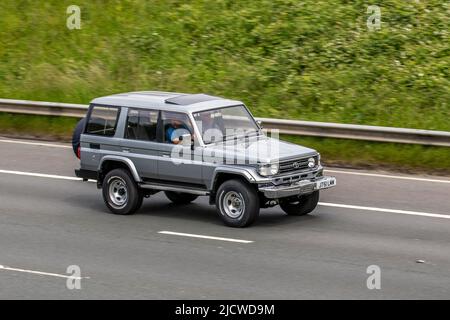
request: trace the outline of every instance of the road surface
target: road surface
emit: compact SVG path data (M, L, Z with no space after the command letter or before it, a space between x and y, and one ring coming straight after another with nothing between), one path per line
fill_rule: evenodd
M132 216L118 216L109 214L94 183L78 181L72 171L79 166L68 145L0 138L0 299L387 299L450 299L450 177L411 176L388 173L334 169L327 172L338 177L338 186L321 194L320 204L313 214L302 217L287 217L279 207L261 210L260 219L251 228L237 229L225 227L205 198L200 198L190 205L178 206L171 204L162 193L147 199L138 213ZM367 286L367 267L377 265L381 272L381 288L369 290ZM80 289L69 290L67 268L73 265L80 266Z

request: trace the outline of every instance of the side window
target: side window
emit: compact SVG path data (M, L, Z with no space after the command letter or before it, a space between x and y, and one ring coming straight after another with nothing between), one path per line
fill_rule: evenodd
M193 127L189 118L187 114L176 112L170 112L162 111L162 127L164 131L163 134L163 139L162 139L164 143L169 143L176 144L180 143L180 136L187 134L193 134Z
M126 139L136 140L151 141L157 141L157 132L158 116L159 112L152 110L145 110L129 109L127 119L127 123L125 135Z
M85 133L95 135L106 136L110 137L114 136L116 129L117 122L120 111L121 110L117 107L94 106L92 110L87 124Z

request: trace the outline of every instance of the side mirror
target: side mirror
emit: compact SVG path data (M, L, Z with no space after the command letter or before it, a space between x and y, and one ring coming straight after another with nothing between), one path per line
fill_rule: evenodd
M262 122L261 120L258 120L256 121L258 126L259 126L260 129L263 129Z
M190 134L183 134L183 135L179 137L179 139L181 142L180 144L185 147L190 147L194 144L192 144L192 139Z

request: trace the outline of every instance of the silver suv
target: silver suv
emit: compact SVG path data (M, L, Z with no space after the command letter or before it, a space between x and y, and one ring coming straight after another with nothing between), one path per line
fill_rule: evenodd
M162 92L133 92L98 98L92 101L81 132L78 154L81 160L81 168L75 171L79 178L96 180L98 188L102 188L104 201L111 212L126 215L131 214L140 208L143 199L161 191L175 204L188 204L200 196L209 196L209 204L215 204L219 215L228 226L243 227L250 225L258 217L260 209L279 205L289 215L304 215L314 210L319 200L319 190L334 187L336 183L336 178L323 176L323 168L320 163L320 156L315 150L282 141L273 136L269 137L242 102L201 94L186 94Z

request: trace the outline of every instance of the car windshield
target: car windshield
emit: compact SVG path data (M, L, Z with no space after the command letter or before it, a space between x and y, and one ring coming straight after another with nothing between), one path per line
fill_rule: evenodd
M199 112L193 114L197 126L205 144L209 144L216 142L242 137L252 136L260 134L260 130L254 119L243 105L238 105L240 106L227 107Z

